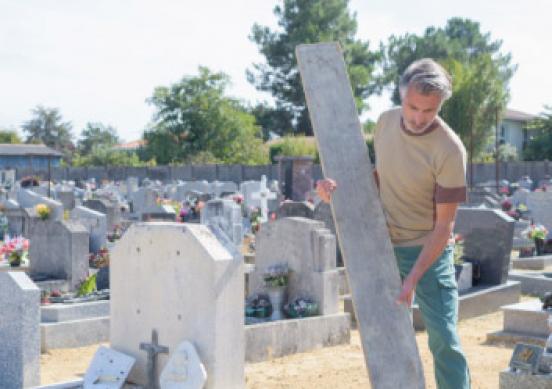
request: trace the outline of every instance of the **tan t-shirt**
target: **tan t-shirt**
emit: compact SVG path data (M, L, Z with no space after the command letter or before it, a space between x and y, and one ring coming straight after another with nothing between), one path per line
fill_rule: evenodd
M436 216L436 203L458 203L466 201L466 151L460 139L441 118L437 117L433 125L421 134L415 134L407 130L402 123L402 109L398 107L382 113L376 124L374 142L377 178L379 183L380 196L393 244L403 246L423 244L425 237L433 230Z

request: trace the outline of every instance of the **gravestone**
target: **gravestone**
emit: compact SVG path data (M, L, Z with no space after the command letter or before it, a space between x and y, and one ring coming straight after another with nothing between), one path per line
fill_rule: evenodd
M71 210L75 208L75 195L73 190L61 190L56 192L56 196L58 201L62 203L64 210Z
M2 202L4 209L4 213L8 220L8 234L12 236L23 235L25 219L25 213L24 211L15 200L10 199Z
M17 192L17 200L22 208L33 208L39 204L45 204L50 208L51 212L50 218L54 220L62 220L63 218L64 211L62 203L42 196L28 189L22 189Z
M296 49L298 63L312 124L317 142L324 176L335 179L339 188L332 197L331 205L351 290L362 342L363 349L372 387L376 389L387 388L425 388L425 380L408 308L395 304L396 297L401 288L400 276L372 173L371 165L340 46L335 43L301 45Z
M104 199L90 199L85 201L84 201L82 205L93 210L97 211L106 215L107 227L108 231L112 231L116 226L121 224L121 211L119 205L108 200Z
M277 215L278 218L291 217L302 217L312 219L314 218L314 208L313 204L305 201L299 202L286 200L280 204L280 207L278 208Z
M241 247L244 233L243 232L243 220L241 207L232 200L226 199L214 199L207 202L201 212L201 224L209 226L217 226L224 232L237 248Z
M255 269L249 276L250 295L265 292L263 274L272 266L286 262L290 272L287 291L288 292L287 301L293 301L299 298L312 299L319 307L319 313L323 315L330 315L339 312L339 296L338 292L339 278L335 258L335 236L326 228L322 222L304 218L284 218L265 224L256 236L256 246Z
M12 169L8 169L10 170L0 170L0 186L4 188L9 189L13 188L15 186L16 178L16 171Z
M84 388L94 388L96 387L108 389L119 389L123 388L127 377L135 361L134 358L101 345L96 352L90 365L85 374L84 380Z
M260 222L263 223L268 221L268 211L269 213L268 202L271 200L277 200L277 195L269 190L266 184L267 182L265 174L261 177L261 181L259 191L251 194L251 199L259 201L260 205L260 209L261 213Z
M545 226L549 232L548 238L552 229L552 192L532 192L527 195L527 201L526 205L530 211L530 215L533 222L537 224L541 224Z
M42 278L68 281L70 289L74 290L80 282L88 277L89 265L89 233L83 225L74 221L47 221L37 221L31 229L29 254L30 264L30 276L34 279Z
M40 290L24 272L0 272L0 387L8 389L30 387L40 385Z
M221 197L223 193L234 193L238 191L238 186L233 182L227 182L229 181L224 182L214 181L209 186L209 192L214 195L215 198L219 198Z
M279 180L282 190L285 199L289 199L295 201L304 201L313 188L313 164L314 158L308 156L300 157L289 157L281 156L275 158L278 162Z
M90 252L97 253L101 248L106 246L107 230L107 222L106 215L83 206L78 206L71 211L70 218L80 223L85 226L89 233L89 248Z
M527 206L527 200L528 196L531 192L528 190L523 188L519 188L521 189L516 190L512 196L512 202L514 207L516 207L522 204L526 206Z
M144 209L141 215L141 221L169 221L176 222L176 212L173 206L169 205L156 205L149 208Z
M158 343L169 348L169 353L174 352L183 341L188 340L195 345L208 373L206 388L241 388L245 387L244 376L244 302L243 298L244 282L242 258L226 240L225 246L207 226L193 224L163 223L134 223L111 252L111 312L110 339L113 348L136 358L136 364L128 379L143 386L147 380L146 367L146 353L139 348L140 343L149 342L153 330L158 331ZM158 358L158 375L166 364L168 356L162 353Z
M464 257L468 260L476 260L479 264L480 284L495 285L503 284L507 281L513 242L514 226L514 220L503 212L499 210L460 207L457 212L454 232L462 235L464 239Z
M314 209L313 215L313 219L318 220L324 222L325 226L331 231L331 233L337 236L335 225L331 211L330 205L326 203L321 201ZM339 247L339 242L337 239L336 252L336 260L338 265L342 266L343 261Z
M210 191L210 184L206 181L190 181L185 183L177 185L177 191L176 196L179 201L183 201L188 200L188 196L189 192L198 192L202 194L208 194Z

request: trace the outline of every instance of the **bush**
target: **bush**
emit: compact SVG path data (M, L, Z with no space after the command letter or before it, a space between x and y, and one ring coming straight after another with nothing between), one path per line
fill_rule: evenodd
M319 156L316 144L314 138L309 138L302 136L295 136L288 135L279 139L269 146L269 156L272 163L276 162L275 157L280 156L296 157L305 156L309 156L314 157L315 163L319 163Z

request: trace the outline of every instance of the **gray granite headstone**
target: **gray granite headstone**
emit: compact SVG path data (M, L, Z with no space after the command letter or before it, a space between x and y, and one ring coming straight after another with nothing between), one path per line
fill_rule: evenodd
M63 218L64 211L62 203L40 195L36 193L32 190L26 189L22 189L17 192L17 200L22 208L33 208L39 204L44 204L48 206L51 210L51 214L50 218L54 220L62 220Z
M30 264L30 274L32 279L43 278L62 280L67 280L72 290L83 280L88 277L89 263L89 233L83 225L74 221L38 221L31 230L29 254Z
M277 212L277 218L292 217L297 217L314 218L314 207L311 203L304 201L299 202L297 201L285 201L281 203L281 204Z
M61 202L63 206L64 210L72 210L75 206L75 195L73 190L61 190L56 192L56 194L57 200Z
M277 157L279 173L279 182L281 183L282 191L285 199L289 199L295 201L302 201L306 200L308 194L313 188L313 164L314 158L307 156L302 157Z
M121 224L121 211L119 205L105 199L91 199L84 202L83 206L97 211L106 215L107 221L107 227L108 231L112 231L114 227Z
M70 218L80 223L86 227L90 235L89 248L90 252L97 253L102 247L106 246L107 232L107 222L106 215L102 213L83 206L78 206L72 210Z
M549 232L549 237L552 230L552 192L532 192L527 194L527 206L530 212L530 217L535 223L544 225Z
M313 218L320 221L324 222L325 226L337 237L335 225L330 205L321 201L315 208L313 214ZM339 248L339 240L337 239L336 256L337 264L341 265L343 262L340 249Z
M226 199L214 199L207 202L201 212L201 224L212 226L216 226L220 228L234 244L237 247L241 247L243 236L243 222L241 207L232 200Z
M40 385L40 290L29 278L24 272L0 272L0 388L13 389Z
M256 246L255 271L249 275L249 286L251 295L262 292L266 292L263 275L271 266L286 262L290 271L288 286L288 301L293 301L299 298L305 298L312 299L319 307L320 314L325 315L336 314L339 309L339 298L338 294L339 278L335 258L335 236L326 228L322 222L298 217L282 218L265 224L256 235Z
M503 212L498 210L459 207L457 214L454 231L462 235L464 239L464 257L468 260L474 260L479 263L480 283L492 285L504 284L507 280L514 233L514 220Z

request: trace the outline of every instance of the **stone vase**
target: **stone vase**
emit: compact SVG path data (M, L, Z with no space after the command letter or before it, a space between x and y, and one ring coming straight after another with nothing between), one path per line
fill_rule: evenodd
M544 239L534 238L536 250L536 255L539 256L544 255Z
M280 320L284 319L284 317L282 309L285 302L287 286L279 286L277 287L268 287L267 292L269 299L272 305L272 313L270 319L272 321Z

